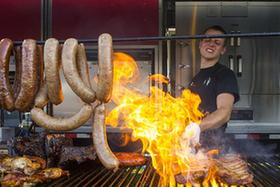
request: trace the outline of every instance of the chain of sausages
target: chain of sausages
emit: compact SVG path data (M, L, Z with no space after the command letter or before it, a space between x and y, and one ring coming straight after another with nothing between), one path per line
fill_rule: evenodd
M97 88L93 91L90 81L89 69L86 56L85 48L83 44L78 44L77 40L73 38L67 39L62 48L59 44L58 40L51 38L46 41L44 47L36 45L36 41L31 39L24 40L22 46L14 49L12 41L8 39L4 39L0 41L0 107L9 111L18 110L24 112L30 111L32 120L38 125L49 130L62 131L67 131L75 129L81 126L88 121L91 116L93 116L93 122L92 126L93 140L99 160L107 168L117 170L119 166L119 161L109 148L106 135L105 116L105 104L111 99L113 78L112 49L112 37L108 34L102 34L98 39L98 64L99 66L97 80ZM62 65L63 74L70 87L73 91L84 103L80 110L72 116L63 118L50 116L42 109L48 102L57 105L63 102L63 94L62 85L59 72ZM15 80L12 86L9 81L9 63L11 54L15 55L16 69ZM90 105L98 99L98 105Z

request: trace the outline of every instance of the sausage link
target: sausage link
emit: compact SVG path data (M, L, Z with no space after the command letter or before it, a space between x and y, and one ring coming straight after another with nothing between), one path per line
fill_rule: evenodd
M43 107L47 105L49 98L48 100L47 86L45 82L44 81L40 88L35 98L35 107L43 108Z
M38 68L37 66L38 70L37 74L38 80L37 78L38 82L37 80L38 86L38 91L39 91L44 81L44 67L43 54L44 54L42 45L37 45L37 49L38 61Z
M108 144L107 139L105 121L105 106L103 102L102 104L101 104L95 108L93 123L93 129L92 134L94 146L95 146L98 157L102 164L108 169L114 169L115 172L118 169L119 165L119 161L113 153L110 148Z
M4 110L13 111L14 109L14 102L13 91L9 81L9 65L11 53L12 53L13 45L12 41L9 39L5 38L0 41L0 95L1 101L0 103L2 108L6 109Z
M67 131L75 129L81 126L86 122L87 122L91 115L93 111L91 105L85 104L80 110L80 111L71 117L67 118L58 118L50 116L44 112L41 108L34 107L31 111L31 117L34 122L38 125L42 127L50 130L61 131Z
M86 85L82 80L79 75L77 68L76 61L76 57L77 53L78 43L76 39L71 38L66 40L63 46L62 53L62 66L64 75L67 82L71 88L83 101L87 103L91 103L95 101L95 93L88 87Z
M21 81L21 77L22 69L21 71L22 65L22 59L21 48L20 46L16 46L14 51L15 59L16 66L15 67L15 76L13 85L14 95L15 100L18 96L20 89Z
M85 48L83 44L79 44L78 46L77 61L77 68L80 76L82 80L86 85L88 87L92 89L91 85L90 80L89 68L87 60Z
M60 46L58 40L54 39L55 38L50 38L45 42L44 51L44 57L45 73L47 88L48 97L51 102L52 103L56 105L60 104L63 100L64 98L62 90L62 86L59 71L61 65L60 56Z
M32 106L33 105L36 94L38 87L37 81L38 61L37 48L36 41L32 39L28 39L23 41L22 48L22 67L21 82L19 94L15 102L15 108L20 111L24 112L29 111Z
M113 78L113 72L112 53L113 53L112 48L112 37L108 34L104 34L100 35L98 39L98 59L99 71L96 92L96 96L99 101L104 102L108 102L110 99L112 94Z

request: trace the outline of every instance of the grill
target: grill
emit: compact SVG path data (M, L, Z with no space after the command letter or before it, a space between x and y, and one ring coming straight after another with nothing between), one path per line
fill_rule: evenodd
M45 184L44 185L40 184L40 186L66 186L70 187L74 186L93 187L114 187L116 186L121 187L125 186L138 187L154 187L159 186L159 181L160 177L155 171L151 164L151 161L149 160L146 165L135 167L129 167L120 169L115 173L106 169L100 165L86 163L71 171L71 175ZM251 157L247 159L249 168L254 176L254 180L252 184L244 185L242 187L273 187L280 186L280 156L278 155L268 157L260 156ZM223 187L230 187L230 185L218 184L214 186ZM213 186L209 183L207 187ZM178 185L176 185L182 187L185 185Z

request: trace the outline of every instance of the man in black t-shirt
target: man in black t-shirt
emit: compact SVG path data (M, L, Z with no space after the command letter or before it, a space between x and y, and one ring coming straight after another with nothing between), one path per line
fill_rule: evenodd
M193 123L186 128L188 128L196 131L195 135L196 137L196 144L200 133L200 142L202 146L209 149L218 148L224 152L229 147L228 142L228 138L226 138L225 131L226 125L230 118L233 104L239 100L239 95L237 81L234 72L225 66L219 63L220 56L225 53L226 49L225 45L226 43L225 38L208 38L200 41L199 46L201 57L200 71L195 76L190 83L189 88L192 92L197 93L201 99L200 110L204 112L207 115L202 119L201 124L197 125ZM211 35L226 34L225 30L219 26L213 26L206 29L202 34Z

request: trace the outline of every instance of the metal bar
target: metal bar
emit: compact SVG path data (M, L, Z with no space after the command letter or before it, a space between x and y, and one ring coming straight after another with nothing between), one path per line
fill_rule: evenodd
M253 38L272 37L278 37L280 36L280 32L267 32L263 33L232 33L228 34L210 35L191 35L171 36L159 36L141 37L113 38L113 42L128 42L147 41L157 41L176 40L196 39L215 38L228 38L232 37L249 38ZM77 40L81 43L97 43L99 39L79 39ZM14 41L14 45L19 45L23 42L21 41ZM39 41L37 41L37 44L43 44L46 42L43 40ZM59 40L59 43L64 43L65 40Z
M254 163L250 162L249 164L248 162L248 165L251 171L254 173L254 177L255 177L259 180L257 181L261 181L261 183L265 186L273 186L273 183L271 183L270 179L265 176L265 174L256 168Z
M274 184L272 185L280 186L280 182L277 177L280 177L277 175L279 175L278 173L274 173L272 168L268 168L262 161L261 163L261 160L253 158L250 158L250 162L251 160L253 164L254 162L254 167L261 172L262 172L265 178L267 177L269 181L270 181Z
M115 186L122 187L123 187L125 182L126 182L130 175L133 170L132 168L128 168L127 167L126 172L123 178L119 181L118 185Z
M84 183L83 186L83 187L90 186L92 185L90 184L93 184L95 180L97 180L106 174L108 171L106 168L102 168L101 171L97 172L97 174L91 174L92 178L89 179L91 180L87 180L85 185Z
M121 170L121 172L119 172L119 173L114 179L111 183L111 184L107 186L111 187L116 186L116 185L120 179L120 177L121 179L123 175L124 176L126 171L125 170Z
M77 186L85 186L82 184L86 183L89 179L91 179L92 176L96 175L96 173L100 171L100 168L98 169L95 168L91 170L89 169L86 173L85 171L85 175L82 175L84 176L79 178L81 179L71 182L73 183L77 181L78 183L74 185Z
M135 186L143 187L145 184L145 183L151 174L151 173L155 171L153 170L151 162L150 161L148 165L147 163L147 167L145 171L141 177L139 181Z
M115 172L111 172L111 175L108 177L107 178L100 186L101 187L107 187L112 186L113 181L115 181L117 177L118 179L120 175L120 173L124 170L119 170Z

